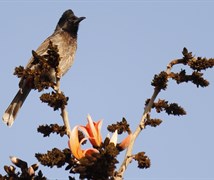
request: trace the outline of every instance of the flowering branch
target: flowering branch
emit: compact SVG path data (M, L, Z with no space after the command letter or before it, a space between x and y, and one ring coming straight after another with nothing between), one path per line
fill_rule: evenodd
M181 59L175 59L170 62L167 66L167 69L163 72L161 72L158 76L156 75L151 85L155 86L153 94L148 103L147 103L145 108L141 119L138 126L133 134L132 138L126 152L125 157L114 178L116 180L121 180L123 177L124 173L128 166L135 157L132 153L134 144L136 140L136 139L142 130L145 129L146 123L148 119L149 114L154 105L155 100L161 90L165 90L167 86L167 82L169 78L171 78L177 82L179 85L179 83L191 81L198 86L200 86L204 87L209 85L208 81L202 78L203 73L199 73L199 71L204 70L208 68L212 68L214 65L214 59L208 59L199 57L197 58L192 56L192 53L190 52L185 48L184 48L182 53L184 57ZM184 73L182 73L176 74L171 72L173 66L179 64L187 65L194 70L193 74L188 76ZM173 114L176 115L183 115L187 113L181 108L182 107L176 106L178 110L179 108L178 114Z
M160 89L156 88L155 88L152 96L148 104L145 109L139 124L134 132L129 145L126 152L125 157L117 173L116 172L115 180L122 180L123 175L129 164L132 160L134 156L132 156L133 147L136 140L136 139L140 133L145 127L145 120L147 117L148 113L149 113L156 98L160 91Z
M61 114L64 124L64 125L66 129L66 133L68 137L70 137L71 131L69 120L68 115L68 110L67 112L66 107L65 105L61 107ZM58 75L59 70L60 71L57 67L57 70L55 74L56 76L56 86L54 88L57 93L62 93L62 91L60 89L60 79Z
M102 138L101 132L102 120L94 122L89 114L87 117L88 122L85 126L81 125L77 125L71 130L66 106L67 106L68 99L60 89L60 80L58 64L60 59L57 53L57 47L50 42L48 54L44 56L39 56L33 51L34 60L32 63L36 64L38 68L34 69L19 67L15 68L15 75L22 79L27 78L32 79L32 89L38 90L39 92L45 89L52 88L53 92L42 94L40 98L42 102L47 103L54 111L60 109L64 125L62 126L55 124L39 126L37 130L46 137L55 132L61 136L67 135L69 137L68 144L68 148L61 150L57 148L50 150L43 154L36 152L35 156L42 165L50 167L54 167L60 168L65 165L70 174L79 174L79 179L98 179L102 180L109 179L121 180L129 164L134 160L138 162L138 168L150 168L150 160L145 154L145 152L138 152L133 155L133 150L135 142L140 133L148 126L156 127L163 122L159 119L152 119L150 113L152 108L158 113L164 111L169 115L185 115L186 113L184 109L176 103L170 103L163 99L155 101L161 90L166 90L169 78L173 80L178 84L185 82L191 82L197 86L206 87L209 83L203 76L202 70L214 67L214 59L209 59L198 57L193 57L191 52L184 48L183 51L183 58L172 60L167 66L166 70L154 76L151 85L154 86L154 91L150 99L146 99L144 111L136 129L133 134L125 118L118 122L107 127L108 131L114 134L110 137ZM45 179L45 178L40 170L36 175L35 171L39 168L37 163L28 167L28 163L16 157L12 157L11 160L14 165L22 170L16 173L14 166L5 166L6 175L1 177L11 177L20 178L18 177ZM172 68L178 64L188 66L194 71L189 76L184 69L178 73L172 72ZM117 156L127 148L127 150L123 161L116 172L116 164L119 163ZM54 67L55 73L55 80L49 77L44 76L44 72L50 72ZM128 136L119 143L117 143L118 135L128 132ZM86 142L90 143L91 148L84 148L83 146ZM69 176L69 179L74 179L73 177Z

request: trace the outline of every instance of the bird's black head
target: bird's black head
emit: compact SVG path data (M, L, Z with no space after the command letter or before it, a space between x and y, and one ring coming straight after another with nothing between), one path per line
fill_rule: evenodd
M62 30L66 31L67 32L73 36L76 36L77 34L78 29L79 25L80 22L84 19L86 18L84 17L76 17L73 12L72 10L69 10L65 11L59 21L55 30L55 31Z

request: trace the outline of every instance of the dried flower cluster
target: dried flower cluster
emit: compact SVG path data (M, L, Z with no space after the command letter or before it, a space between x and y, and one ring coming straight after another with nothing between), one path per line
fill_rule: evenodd
M51 124L49 125L42 125L37 128L37 131L43 134L44 137L50 136L51 133L55 133L60 135L61 137L65 135L66 134L65 127L66 126L60 126L57 124Z
M33 56L33 60L32 65L33 65L37 68L33 68L29 67L25 69L23 66L16 67L15 70L14 75L15 75L19 78L21 78L20 84L20 88L24 80L27 80L28 83L31 88L39 91L39 92L50 87L54 88L55 84L54 80L55 81L57 74L60 70L58 68L59 62L60 60L58 52L57 46L53 45L51 41L50 41L48 49L47 54L40 56L34 51L32 51Z
M200 87L205 87L209 85L209 82L205 79L203 77L203 73L198 72L196 71L192 71L194 72L190 75L186 75L186 71L184 70L182 70L178 73L174 73L172 72L169 76L177 82L177 84L179 84L185 82L191 82L197 86L197 87L202 86Z
M150 116L150 114L148 114L146 119L145 124L147 126L155 127L160 125L162 122L162 121L163 120L159 119L154 118L156 119L151 119Z
M70 161L71 155L69 149L65 149L62 151L57 148L53 148L53 149L47 152L46 154L36 153L35 156L39 161L41 164L52 168L53 167L55 166L59 168L63 166L64 166L67 161Z
M161 89L164 90L167 88L168 76L166 72L165 71L161 71L159 75L155 75L153 80L152 81L151 85L161 90Z
M54 111L60 109L60 108L64 108L67 104L67 102L69 98L68 97L64 97L66 96L61 92L60 93L58 92L53 92L52 90L52 93L45 93L40 96L40 100L43 102L48 104L48 105L54 109Z
M10 157L11 161L15 166L12 165L8 166L4 166L4 169L7 174L4 176L0 175L0 179L5 180L15 180L20 179L33 180L31 179L38 180L46 180L47 178L43 176L42 170L38 171L38 174L34 173L38 170L38 164L34 164L28 167L28 163L16 157ZM19 170L21 171L16 171L16 167L21 169Z
M160 99L159 98L158 102L154 102L152 108L155 108L157 113L161 113L159 112L164 111L169 115L186 115L186 113L184 109L176 103L170 103L169 105L168 101ZM146 106L150 100L151 99L147 99L146 104L145 102Z
M119 135L120 134L121 134L125 132L128 132L129 135L131 132L130 127L129 129L129 124L128 124L126 119L123 117L121 122L117 122L116 124L108 125L107 129L109 130L107 131L114 132L117 130Z
M147 168L149 168L151 164L150 165L150 160L145 154L145 152L140 152L135 155L134 156L134 161L135 159L138 163L138 167L142 169Z

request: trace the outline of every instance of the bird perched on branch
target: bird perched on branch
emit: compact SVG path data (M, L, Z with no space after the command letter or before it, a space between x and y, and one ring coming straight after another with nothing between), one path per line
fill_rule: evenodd
M50 41L55 45L58 47L58 53L60 56L60 61L58 66L60 70L58 74L59 77L63 76L69 69L72 65L74 60L75 54L77 47L77 34L79 26L79 23L86 17L79 17L75 16L72 10L68 10L63 13L58 23L53 34L49 37L40 45L36 51L36 55L42 56L46 54L49 46ZM20 82L20 88L16 95L6 110L2 118L5 123L9 126L12 126L16 117L26 98L32 89L31 85L30 84L32 83L27 82L28 80L22 78ZM37 67L36 66L33 62L35 57L31 57L27 65L26 64L26 68L34 69ZM53 76L53 72L49 72L48 76Z

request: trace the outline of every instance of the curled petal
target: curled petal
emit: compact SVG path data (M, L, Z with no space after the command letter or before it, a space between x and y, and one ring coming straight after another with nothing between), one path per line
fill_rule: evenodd
M16 164L18 162L18 158L14 156L10 156L10 159L13 164Z
M31 176L35 174L35 173L34 169L30 166L28 169L28 174Z
M85 141L86 138L84 138L80 141L79 142L78 131L78 127L80 126L76 126L72 129L70 138L68 142L68 145L71 151L75 158L80 159L87 155L91 155L93 153L99 153L99 151L97 149L91 148L85 150L81 149L81 145L83 141Z
M18 167L23 169L27 168L28 165L26 164L28 163L14 156L10 156L10 159L12 163Z
M16 170L15 169L15 167L13 166L9 166L9 170L12 171Z
M118 137L117 129L113 134L110 140L110 143L114 143L115 147L116 146Z
M72 129L71 133L70 138L68 142L68 145L72 153L77 159L81 159L84 155L82 151L80 146L81 146L79 141L78 134L78 126L76 126Z
M119 145L119 146L122 150L126 149L129 145L131 141L132 137L132 134L129 134Z
M89 139L92 145L99 147L101 145L102 139L101 132L102 120L101 120L97 122L93 122L93 121L90 115L87 116L88 124L85 126L79 126L79 127L85 134Z

